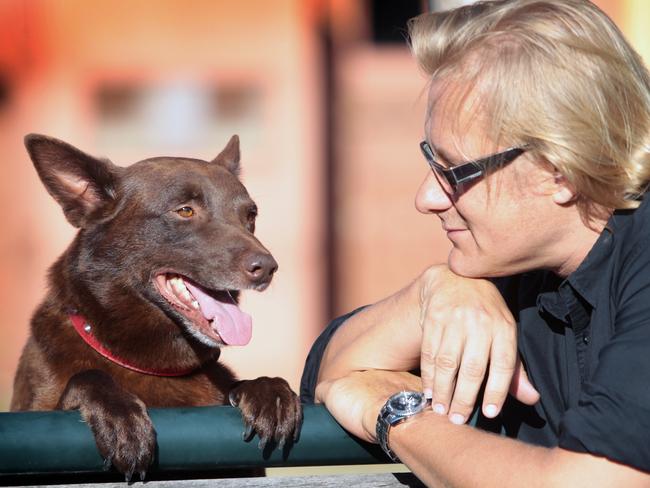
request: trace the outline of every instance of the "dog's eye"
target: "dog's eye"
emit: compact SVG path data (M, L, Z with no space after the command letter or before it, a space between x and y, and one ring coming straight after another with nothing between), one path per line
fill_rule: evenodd
M255 222L257 215L257 208L253 208L248 211L247 216L246 228L252 233L254 233L255 229Z
M195 212L193 208L188 206L185 206L175 211L180 216L184 218L189 218L194 216Z

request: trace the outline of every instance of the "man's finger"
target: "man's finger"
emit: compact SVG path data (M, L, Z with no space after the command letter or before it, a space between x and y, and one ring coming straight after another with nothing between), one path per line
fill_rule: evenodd
M483 400L482 410L485 416L489 418L494 418L500 412L509 390L515 371L517 358L516 343L516 336L513 334L502 334L496 337L492 344L490 356L490 367Z
M452 398L461 357L463 350L463 336L456 332L457 329L446 329L443 334L440 346L434 358L434 374L432 404L433 410L437 413L442 414L446 414Z
M474 334L468 337L466 345L463 354L449 411L449 417L452 422L456 424L462 424L467 421L476 403L477 396L484 378L489 357L490 345L490 338L485 335Z
M427 318L427 322L422 324L423 334L421 348L420 367L420 371L422 386L422 390L427 398L432 398L433 386L435 374L435 357L439 349L442 332L442 328L431 318Z
M519 401L528 405L533 405L539 401L540 395L529 380L526 372L520 359L518 357L517 360L515 370L510 387L510 393Z

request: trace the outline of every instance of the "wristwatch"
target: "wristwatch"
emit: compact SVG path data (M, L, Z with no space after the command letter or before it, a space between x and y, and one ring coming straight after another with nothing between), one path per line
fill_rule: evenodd
M403 391L395 394L390 397L382 408L377 419L376 430L376 434L379 444L392 461L399 462L399 460L390 448L388 442L388 436L391 427L406 421L413 416L421 412L431 404L431 400L426 398L422 392L410 391Z

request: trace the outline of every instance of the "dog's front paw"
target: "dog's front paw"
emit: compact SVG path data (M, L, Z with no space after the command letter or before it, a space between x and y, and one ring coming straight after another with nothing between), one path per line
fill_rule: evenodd
M125 475L126 480L130 481L134 473L138 473L143 482L146 472L154 459L156 442L156 434L143 402L133 395L127 402L124 398L107 408L103 405L94 405L88 409L85 418L93 432L98 449L105 462L107 468L111 466Z
M95 411L89 416L88 421L93 431L98 448L107 465L112 465L130 481L133 474L138 472L142 481L154 458L156 442L156 434L143 402L134 396L131 402L124 403L115 411Z
M143 481L147 470L154 460L156 441L156 434L143 402L135 395L123 389L107 374L98 370L89 370L77 374L70 379L56 407L64 410L79 409L83 420L91 427L100 455L104 458L107 469L112 465L130 481L134 473L138 473Z
M280 449L288 442L293 442L297 440L302 422L302 408L298 397L291 389L288 383L282 378L261 377L256 379L241 381L230 391L229 398L231 404L240 409L245 426L243 436L244 440L250 440L256 431L260 440L258 446L263 450L271 440Z

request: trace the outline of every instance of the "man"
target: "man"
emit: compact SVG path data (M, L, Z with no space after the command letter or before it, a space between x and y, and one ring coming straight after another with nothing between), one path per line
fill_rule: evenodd
M387 452L404 462L427 484L447 483L456 486L650 486L650 352L650 204L642 200L650 178L650 79L643 64L612 22L588 0L507 0L474 4L447 12L420 16L411 23L412 50L431 80L425 138L421 146L432 170L417 193L418 210L438 216L453 246L446 267L433 267L399 293L332 324L315 344L305 369L303 391L322 401L343 426L361 438L381 444ZM497 288L517 323L519 350L535 390L522 381L516 396L533 408L509 401L501 408L499 393L509 381L516 355L508 322L500 306ZM483 304L495 320L480 323L467 335L446 333L458 326L430 319L436 309L456 310L468 299ZM482 411L487 418L498 413L509 438L498 436L464 425L489 357L490 367ZM450 405L450 391L436 392L436 384L447 385L458 370L457 387ZM407 372L419 365L419 353L426 350L423 381ZM417 391L430 388L434 407L425 409ZM498 288L480 278L491 278Z

